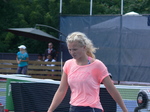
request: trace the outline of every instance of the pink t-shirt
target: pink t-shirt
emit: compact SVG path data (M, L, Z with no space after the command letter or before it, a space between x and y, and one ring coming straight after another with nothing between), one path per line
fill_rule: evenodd
M87 65L81 66L77 65L75 59L71 59L67 61L66 62L63 68L64 72L68 75L68 83L70 87L71 91L71 95L70 104L74 106L89 106L93 108L98 108L103 110L102 105L101 105L99 96L100 84L105 77L109 75L108 72L107 68L101 61L96 59L93 63Z

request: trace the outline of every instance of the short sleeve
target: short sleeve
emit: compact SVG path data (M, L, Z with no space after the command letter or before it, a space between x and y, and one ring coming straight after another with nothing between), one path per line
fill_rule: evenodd
M63 67L63 71L67 74L68 74L69 68L70 63L69 65L70 61L69 59L68 61L66 61Z
M109 73L107 68L104 64L103 62L99 61L98 68L98 72L97 76L98 74L97 78L98 76L98 81L101 83L105 77L109 76Z

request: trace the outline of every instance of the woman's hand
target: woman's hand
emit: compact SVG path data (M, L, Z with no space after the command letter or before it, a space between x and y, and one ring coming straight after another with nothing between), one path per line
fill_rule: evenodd
M18 62L16 63L20 64L21 60L22 59L16 61Z

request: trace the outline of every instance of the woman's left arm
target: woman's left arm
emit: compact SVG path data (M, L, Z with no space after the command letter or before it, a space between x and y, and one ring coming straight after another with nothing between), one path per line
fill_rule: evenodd
M103 83L105 86L107 90L114 100L118 103L121 108L122 108L123 112L128 112L128 111L124 103L120 94L114 85L112 81L108 75L107 77L103 79Z

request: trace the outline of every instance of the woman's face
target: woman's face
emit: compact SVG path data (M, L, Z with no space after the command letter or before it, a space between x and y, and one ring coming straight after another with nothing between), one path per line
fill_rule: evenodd
M21 51L25 50L23 48L19 48L20 52Z
M80 43L75 41L75 42L68 43L68 49L70 54L74 59L78 59L84 55L85 53L85 47L81 46L81 44Z

